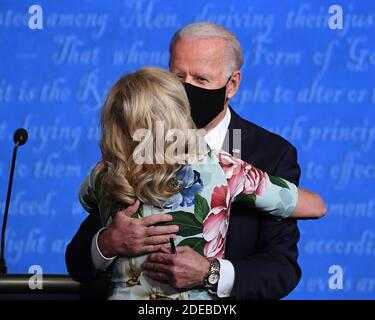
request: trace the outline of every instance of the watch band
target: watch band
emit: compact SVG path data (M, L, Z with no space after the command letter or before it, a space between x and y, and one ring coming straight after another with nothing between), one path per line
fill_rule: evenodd
M216 259L212 259L208 260L210 261L210 271L214 271L219 272L220 270L220 264L219 260L215 258Z
M219 281L220 275L220 264L219 260L215 258L216 259L209 259L210 265L210 269L204 280L205 286L206 288L211 289L216 288Z

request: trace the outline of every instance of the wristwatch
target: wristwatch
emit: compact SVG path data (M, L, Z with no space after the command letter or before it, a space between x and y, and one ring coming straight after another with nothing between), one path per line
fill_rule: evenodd
M204 280L205 287L208 289L214 289L216 288L220 278L220 263L218 259L211 259L209 260L210 264L210 269Z

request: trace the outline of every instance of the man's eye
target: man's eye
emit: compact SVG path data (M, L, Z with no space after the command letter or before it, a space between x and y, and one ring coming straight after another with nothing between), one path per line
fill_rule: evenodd
M208 80L207 79L202 77L198 77L198 79L197 77L198 81L203 82L208 82Z

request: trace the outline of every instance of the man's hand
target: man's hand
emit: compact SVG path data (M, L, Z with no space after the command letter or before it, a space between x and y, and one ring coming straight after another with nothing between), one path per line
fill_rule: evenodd
M137 219L131 217L138 209L140 202L137 200L133 205L122 211L118 212L109 226L99 234L98 241L98 245L101 252L104 256L109 257L119 255L130 256L134 256L161 250L165 244L169 243L169 237L175 239L178 229L178 225L157 226L152 225L162 222L167 222L172 220L172 216L168 214L158 214L143 218Z
M143 267L149 277L169 284L176 288L191 288L204 285L204 277L208 274L210 267L210 263L207 258L201 255L188 246L183 246L181 247L177 247L177 254L167 253L154 253L148 256L147 260L143 263Z

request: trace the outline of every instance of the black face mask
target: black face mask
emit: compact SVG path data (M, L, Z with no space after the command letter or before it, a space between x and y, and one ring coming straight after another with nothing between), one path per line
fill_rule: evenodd
M230 76L227 82L224 87L217 89L207 89L195 86L189 83L184 83L186 93L190 104L191 110L191 114L194 121L198 128L202 128L209 124L219 113L223 111L225 103L227 102L226 95L226 87L231 77Z

